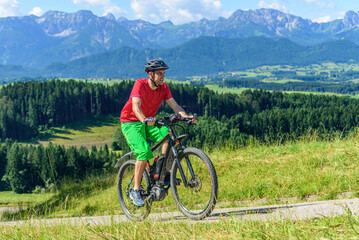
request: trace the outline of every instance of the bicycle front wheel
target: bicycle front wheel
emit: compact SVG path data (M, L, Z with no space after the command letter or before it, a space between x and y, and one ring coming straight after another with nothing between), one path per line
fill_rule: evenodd
M171 171L171 187L173 196L176 204L180 211L188 218L196 220L202 219L210 215L214 208L217 201L218 187L218 182L216 172L212 162L204 152L195 148L185 148L179 157L180 164L183 170L184 176L187 182L187 187L185 184L176 161L174 161ZM177 179L183 179L180 183L176 185Z
M150 212L151 208L151 202L145 202L145 205L143 207L139 207L133 204L133 202L130 198L130 192L134 185L134 176L135 166L136 160L127 160L121 167L118 173L117 184L117 189L118 199L124 214L131 220L138 221L142 220L146 218ZM143 198L144 200L148 196L147 192L150 185L149 176L146 169L143 174L142 180L141 182Z

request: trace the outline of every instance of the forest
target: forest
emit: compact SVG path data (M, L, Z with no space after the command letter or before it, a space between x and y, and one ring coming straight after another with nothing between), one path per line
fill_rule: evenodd
M90 83L86 81L64 80L53 79L46 81L34 81L14 83L4 86L0 90L0 138L2 142L0 150L0 176L2 189L10 188L16 192L30 192L38 188L45 188L52 184L56 184L58 179L69 177L81 178L91 171L102 171L110 169L113 165L117 156L108 150L107 146L103 149L94 149L90 151L85 148L77 149L73 147L66 149L61 146L49 146L45 148L41 146L20 144L15 141L27 140L31 139L36 141L40 132L49 128L91 117L109 114L119 115L130 94L134 81L124 81L110 85ZM239 95L233 94L217 94L207 88L181 84L169 84L174 99L189 113L197 115L200 120L194 127L184 129L189 133L188 145L199 147L229 146L236 147L244 145L253 140L269 143L293 140L312 134L327 139L336 136L344 137L356 130L359 122L359 99L345 97L294 93L290 94L277 91L271 92L264 90L246 90ZM123 149L126 145L120 131L115 131L120 135L112 146L118 149ZM170 114L172 110L164 103L160 109L159 115Z

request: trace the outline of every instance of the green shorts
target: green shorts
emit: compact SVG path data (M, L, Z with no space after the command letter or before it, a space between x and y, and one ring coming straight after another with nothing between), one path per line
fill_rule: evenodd
M139 122L129 122L121 124L121 128L126 140L132 151L137 156L137 160L142 161L149 160L154 157L150 147L146 140L148 138L156 143L163 139L169 132L168 128L164 126L160 128L153 126L144 125L142 122L138 121Z

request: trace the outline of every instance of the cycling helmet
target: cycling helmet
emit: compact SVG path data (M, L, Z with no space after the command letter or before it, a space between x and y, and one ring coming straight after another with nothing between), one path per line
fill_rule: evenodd
M166 64L166 63L163 62L162 59L153 59L149 61L145 64L145 71L148 72L150 71L165 70L169 68Z

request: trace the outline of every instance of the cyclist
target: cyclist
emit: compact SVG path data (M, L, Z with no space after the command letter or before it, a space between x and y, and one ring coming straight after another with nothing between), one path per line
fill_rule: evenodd
M198 121L196 117L192 116L188 116L181 106L179 106L172 96L169 88L166 83L164 83L165 72L169 67L160 59L155 59L148 61L145 65L145 70L148 76L148 79L138 79L135 83L131 92L129 99L122 110L121 115L121 128L128 144L137 157L135 167L134 179L135 181L134 187L130 193L130 197L136 206L144 206L144 201L141 196L140 192L142 176L146 166L146 161L151 159L154 157L150 147L146 140L148 138L155 142L159 142L162 138L166 136L169 131L167 127L158 128L154 126L155 122L155 116L162 102L166 101L176 114L179 114L183 117L192 118L192 122L194 123ZM162 155L165 155L165 151L168 143L163 143Z

